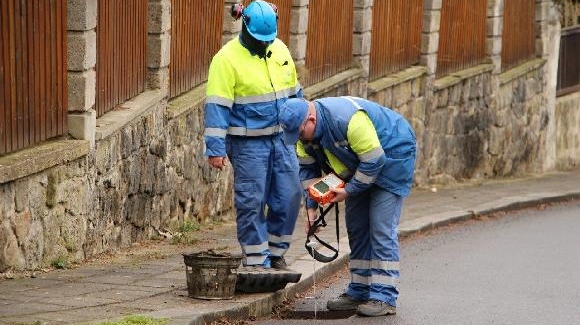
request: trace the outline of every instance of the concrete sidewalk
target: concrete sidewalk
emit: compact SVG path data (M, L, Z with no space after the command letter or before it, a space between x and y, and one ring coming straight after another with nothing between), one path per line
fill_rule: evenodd
M150 252L145 259L143 254L127 254L122 258L106 263L92 262L75 268L38 274L34 277L4 280L0 282L0 324L18 324L39 322L43 324L68 324L84 322L96 322L124 317L130 315L141 314L159 318L168 318L170 324L203 324L220 318L252 315L257 316L268 315L273 307L289 297L310 287L314 276L318 279L336 271L346 263L348 255L348 246L346 237L340 239L340 257L329 264L315 263L304 249L305 238L302 228L302 221L298 221L292 247L286 257L291 268L302 273L300 282L289 285L284 289L274 293L252 294L237 294L232 300L201 300L188 297L183 257L175 252L166 256L160 247L142 247ZM477 184L440 188L436 191L415 189L405 204L400 229L401 237L453 222L496 212L523 208L543 203L580 198L580 170L517 179L485 181ZM189 252L206 250L212 248L220 251L239 252L234 224L223 224L210 229L199 230L199 239ZM323 232L326 240L335 237L333 215L326 218L330 225ZM343 237L346 232L342 225L341 230Z

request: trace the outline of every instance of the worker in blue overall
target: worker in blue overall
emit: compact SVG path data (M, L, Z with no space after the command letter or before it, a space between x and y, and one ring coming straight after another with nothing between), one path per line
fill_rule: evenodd
M350 265L351 280L345 293L327 302L328 310L356 310L357 314L364 316L379 316L395 314L398 295L397 282L399 275L399 244L397 232L404 198L408 195L412 186L416 156L416 139L412 127L402 116L392 110L365 99L353 97L330 97L309 101L302 99L289 99L281 110L281 122L288 143L297 143L296 149L300 165L300 178L305 189L322 175L322 171L334 172L346 182L345 187L332 189L335 195L331 202L345 201L346 223L350 249ZM308 217L306 230L317 217L317 203L308 197L306 204Z
M237 236L244 256L243 264L247 266L260 266L268 268L288 269L284 257L289 247L300 207L302 192L298 174L298 164L294 147L285 143L279 121L280 108L287 99L293 97L302 97L302 89L298 81L295 65L287 46L277 38L277 13L273 4L258 0L252 2L245 8L240 4L232 8L232 15L238 14L242 21L242 29L240 35L226 43L211 60L208 76L205 107L205 154L211 167L222 170L230 159L234 174L234 202L237 215Z

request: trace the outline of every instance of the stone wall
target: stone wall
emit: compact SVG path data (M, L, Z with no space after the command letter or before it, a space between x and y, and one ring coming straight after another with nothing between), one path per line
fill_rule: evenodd
M204 224L233 218L232 208L231 171L218 172L209 168L203 155L201 103L177 112L172 105L168 107L164 100L147 109L146 114L134 119L123 128L96 142L95 152L81 154L77 159L51 167L33 175L0 184L0 262L0 272L8 268L33 269L48 265L57 260L76 261L113 249L123 247L170 230L187 220Z
M580 92L576 92L564 96L558 97L556 101L556 126L558 136L556 141L557 163L557 168L563 170L577 168L580 164Z

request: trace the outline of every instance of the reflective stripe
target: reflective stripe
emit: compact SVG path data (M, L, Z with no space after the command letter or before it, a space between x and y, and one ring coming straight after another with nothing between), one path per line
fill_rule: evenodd
M246 255L247 254L252 254L261 253L268 249L268 243L266 242L264 242L258 245L246 245L242 246L242 248Z
M256 255L252 256L246 256L245 259L245 265L263 265L264 262L267 256L265 255Z
M309 156L307 157L300 157L298 158L299 162L299 164L305 165L312 164L316 162L315 158Z
M292 235L288 235L278 236L270 234L269 233L268 241L272 243L287 243L291 242L292 238Z
M370 177L357 170L354 176L354 178L362 183L366 184L370 184L374 182L375 178L374 177Z
M227 134L227 130L218 128L206 128L204 132L204 135L207 136L213 136L218 137L225 138Z
M276 247L270 247L270 251L272 255L277 256L282 256L286 253L287 249L280 248Z
M373 274L371 277L371 283L374 284L390 285L391 286L396 287L397 283L397 279L393 277L387 275L383 275Z
M260 103L264 102L273 101L277 99L285 98L298 94L296 93L300 90L300 86L296 86L298 87L293 87L280 90L264 94L247 96L240 96L236 98L233 102L236 104L245 104Z
M349 101L359 110L363 110L361 106L357 103L355 102L353 98L355 97L347 96L342 97L346 99Z
M206 99L206 104L211 103L212 103L228 107L229 108L231 108L233 105L233 101L230 99L225 98L220 96L207 96Z
M280 125L275 125L277 126L273 126L261 129L248 129L244 127L229 127L227 133L231 135L238 136L264 136L276 134L281 132L282 130Z
M370 261L366 260L350 260L350 269L367 269L372 268L376 269L389 270L398 271L400 267L400 262L396 261L386 261L374 260Z
M363 154L359 154L358 157L361 162L367 162L373 159L375 159L384 155L384 151L382 147L379 147Z
M356 274L351 274L351 282L354 283L366 285L369 285L370 283L370 277L360 275Z
M239 97L235 98L234 103L237 104L246 104L259 103L273 101L276 99L276 95L273 91L269 93L249 96Z
M380 275L374 274L370 276L364 276L356 274L351 274L351 282L353 283L365 285L378 284L387 285L396 287L397 282L396 278L385 275Z
M303 189L306 189L317 180L316 178L312 178L310 179L304 180L301 182Z

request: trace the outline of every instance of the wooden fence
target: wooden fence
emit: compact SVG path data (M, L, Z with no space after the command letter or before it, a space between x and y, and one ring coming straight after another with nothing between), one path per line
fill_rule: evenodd
M559 57L559 62L557 80L557 95L560 96L576 91L580 91L580 26L563 29L561 35Z
M439 50L437 64L437 76L442 76L452 72L468 68L474 66L483 62L486 56L485 48L487 0L444 0L442 4L440 29Z
M67 82L66 1L52 0L0 0L0 154L9 153L67 133Z
M504 5L503 31L502 40L501 62L503 71L508 70L534 57L535 57L535 1L523 0L505 0Z
M353 0L342 0L338 6L336 0L318 0L309 2L308 32L306 54L306 70L301 73L301 83L306 86L314 84L321 81L349 68L352 63L353 14L354 7Z
M172 0L172 27L170 73L170 97L173 98L199 85L207 80L208 69L213 55L221 48L224 11L229 15L230 6L224 7L224 0ZM278 37L287 44L289 37L289 29L291 16L292 0L275 0L271 2L278 8ZM251 2L248 0L241 2L246 6Z
M373 7L372 30L369 75L369 80L374 80L382 77L386 75L408 67L419 62L421 52L421 36L423 13L423 0L375 0Z
M175 97L187 91L204 82L207 78L208 68L213 55L218 51L221 45L224 13L224 2L217 0L172 0L171 33L171 56L169 68L170 72L170 97Z
M96 77L97 81L96 108L97 116L101 116L122 103L144 91L147 71L147 63L146 59L147 49L147 0L125 0L121 1L109 0L98 0L97 51Z

